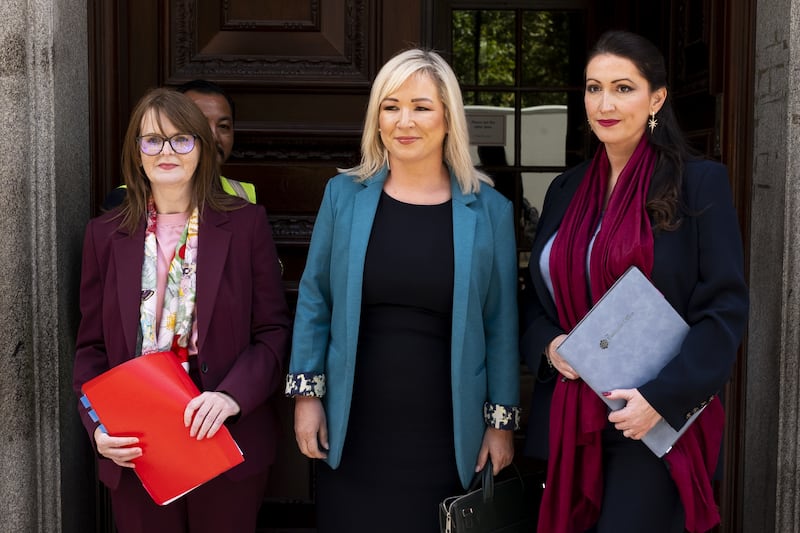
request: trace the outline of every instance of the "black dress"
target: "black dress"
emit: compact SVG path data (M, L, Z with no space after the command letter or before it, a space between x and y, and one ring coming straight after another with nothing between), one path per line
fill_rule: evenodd
M382 192L365 257L360 331L351 408L340 467L335 470L317 461L317 500L318 531L322 533L438 533L438 501L460 490L454 452L450 369L450 349L453 279L453 234L451 201L437 205L412 205L395 200Z

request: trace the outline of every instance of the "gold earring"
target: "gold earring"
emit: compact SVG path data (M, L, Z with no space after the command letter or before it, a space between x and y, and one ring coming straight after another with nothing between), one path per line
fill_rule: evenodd
M651 135L653 134L654 130L657 126L658 125L658 121L655 117L655 112L651 111L651 117L648 122L648 125L650 129Z

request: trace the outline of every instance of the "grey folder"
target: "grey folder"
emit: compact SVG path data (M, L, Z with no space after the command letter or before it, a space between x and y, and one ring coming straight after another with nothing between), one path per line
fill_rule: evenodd
M624 400L610 400L602 396L602 392L617 389L636 388L656 377L661 369L678 353L689 328L687 324L638 268L630 267L577 325L556 350L568 362L588 385L614 410L624 408ZM676 431L663 418L641 439L659 458L667 453L675 442L700 414L700 410L688 420L680 430Z

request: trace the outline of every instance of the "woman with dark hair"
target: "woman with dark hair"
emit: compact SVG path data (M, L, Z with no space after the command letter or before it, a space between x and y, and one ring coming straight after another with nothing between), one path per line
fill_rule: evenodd
M205 115L187 96L164 88L147 93L133 110L123 145L122 169L128 193L121 206L89 222L84 242L80 302L82 317L76 342L73 387L79 397L83 383L132 358L145 353L171 351L202 393L188 403L182 420L190 437L201 439L213 436L224 423L243 452L246 461L165 506L156 506L134 474L135 459L147 453L147 443L132 435L110 435L79 406L81 416L97 455L99 477L109 489L116 526L121 533L168 532L254 532L277 442L278 423L272 403L281 381L288 348L290 319L282 288L279 263L264 208L226 194L220 184L215 143Z
M725 166L691 156L671 108L663 57L652 43L633 33L615 31L604 34L591 52L585 72L585 107L590 127L601 143L593 159L556 177L547 192L532 249L530 268L532 287L527 298L525 328L521 346L530 367L541 375L536 398L551 395L549 430L528 435L532 439L549 438L530 447L546 453L548 460L547 482L540 512L539 532L657 532L708 531L720 521L710 484L720 451L724 415L717 395L727 380L746 324L748 297L744 279L742 246ZM613 283L633 264L643 271L691 327L678 355L652 380L636 388L603 392L608 398L626 401L626 407L612 413L556 350L564 338ZM663 459L656 456L640 440L661 418L676 429L705 405L705 410ZM532 409L540 409L549 402L538 402Z

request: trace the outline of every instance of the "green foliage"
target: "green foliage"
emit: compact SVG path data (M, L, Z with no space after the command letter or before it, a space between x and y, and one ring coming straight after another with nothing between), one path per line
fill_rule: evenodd
M520 104L524 107L548 104L566 104L566 93L558 90L569 85L569 51L570 28L575 21L573 13L553 11L488 10L454 10L452 24L453 67L461 83L469 88L465 93L465 103L471 105L491 105L507 107L514 107L515 89L522 87L533 89L522 93ZM516 45L517 16L521 16L521 34L519 50ZM557 89L543 92L536 88L548 88ZM521 58L518 66L517 57Z

